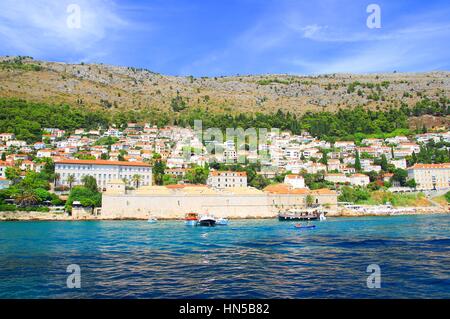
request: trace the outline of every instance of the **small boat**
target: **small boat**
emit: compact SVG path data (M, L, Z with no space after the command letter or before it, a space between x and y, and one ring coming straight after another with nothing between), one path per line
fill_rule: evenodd
M216 224L216 220L213 216L209 215L205 215L201 217L200 218L197 224L199 226L210 227L214 227Z
M158 219L154 217L149 217L148 222L149 223L154 224L152 223L157 223Z
M321 213L319 218L321 222L322 221L326 221L328 219L326 218L324 213Z
M224 218L220 218L216 220L216 225L221 226L227 226L229 222L229 220Z
M199 218L197 213L187 213L185 217L185 225L188 226L197 226Z
M316 227L316 225L305 225L305 226L300 224L296 224L294 227L297 229L303 229L308 230L317 228Z
M278 216L279 221L302 221L317 220L319 219L319 215L317 211L316 210L312 211L308 210L292 210L282 213L281 212Z

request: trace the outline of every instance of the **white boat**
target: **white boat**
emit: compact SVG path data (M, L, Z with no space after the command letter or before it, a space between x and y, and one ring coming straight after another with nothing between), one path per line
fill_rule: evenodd
M214 227L216 224L216 220L213 216L209 215L203 215L205 216L201 216L199 220L197 225L200 226L210 227Z
M229 220L224 218L220 218L216 220L216 225L221 226L227 226L229 222Z
M149 217L148 222L149 223L157 223L158 219L154 217Z
M326 215L322 212L319 217L320 221L325 221L328 219L324 216Z

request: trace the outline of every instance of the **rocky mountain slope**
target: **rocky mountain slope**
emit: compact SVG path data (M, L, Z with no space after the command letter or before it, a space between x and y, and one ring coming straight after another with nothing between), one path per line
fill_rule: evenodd
M403 103L412 106L424 97L434 100L450 96L450 72L410 73L372 74L363 75L343 74L335 74L316 76L269 75L202 78L166 76L142 69L94 64L72 64L38 61L25 57L1 57L0 62L0 97L16 97L30 100L57 103L65 102L74 105L113 110L137 110L146 108L162 110L169 113L178 112L191 108L200 107L213 112L257 112L270 113L281 109L298 115L310 110L317 111L334 111L340 108L353 107L360 105L374 109L384 109L390 106L399 106Z

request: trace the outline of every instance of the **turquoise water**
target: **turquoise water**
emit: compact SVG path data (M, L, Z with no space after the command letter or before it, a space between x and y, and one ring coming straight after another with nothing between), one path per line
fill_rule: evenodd
M331 219L325 222L317 222L318 229L303 231L295 230L292 224L272 220L250 221L232 221L229 227L203 228L188 228L181 222L162 222L155 224L134 221L106 222L0 222L0 298L314 298L450 298L450 216L402 216L398 217ZM368 289L366 283L367 275L366 269L369 264L378 264L381 268L381 289ZM75 263L81 267L81 289L68 289L66 267Z

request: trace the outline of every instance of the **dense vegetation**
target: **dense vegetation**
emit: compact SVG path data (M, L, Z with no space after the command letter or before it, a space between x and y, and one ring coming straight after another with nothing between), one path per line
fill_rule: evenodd
M239 114L235 115L225 114L213 114L201 109L196 109L180 114L176 119L176 124L183 126L193 126L195 120L202 120L204 128L216 127L224 130L231 127L254 128L279 128L283 130L289 130L295 134L299 134L303 131L308 131L314 136L328 141L343 140L354 140L359 141L368 137L376 137L385 138L397 135L408 135L412 133L409 129L408 117L428 114L442 116L450 115L450 100L442 97L439 102L424 99L416 104L415 108L409 108L404 105L399 108L393 108L383 111L366 110L362 106L354 109L340 109L337 113L325 112L308 112L299 117L289 112L285 113L280 110L274 114Z
M301 116L279 110L273 114L265 114L261 113L247 114L212 113L202 108L190 109L181 96L177 96L172 102L173 114L166 114L153 110L134 111L110 113L105 111L94 111L79 107L75 108L67 105L50 105L42 103L33 103L15 99L0 99L0 131L15 133L18 139L29 141L35 141L41 139L43 127L55 127L71 131L77 128L90 128L106 127L111 124L124 128L128 122L145 121L161 126L172 124L183 126L193 126L195 120L202 120L203 128L218 128L224 131L228 128L240 127L245 128L277 128L299 134L303 131L308 131L314 136L328 141L343 140L354 140L359 141L367 137L380 137L384 138L397 135L407 135L411 133L408 126L408 117L429 114L440 116L450 115L450 99L442 97L439 101L432 101L426 98L418 102L415 107L409 108L404 105L399 108L391 108L387 110L367 110L362 107L358 107L354 109L342 109L335 113L327 112L308 112Z
M54 181L56 177L54 171L54 163L50 160L46 160L44 168L40 173L31 171L27 172L24 178L21 178L21 173L19 167L9 167L6 171L6 175L9 180L11 180L12 184L9 188L0 190L0 211L14 211L18 210L23 211L27 211L31 210L36 211L48 211L47 205L60 205L63 203L58 196L50 192L50 183ZM13 203L7 203L7 199L13 199Z
M80 202L81 206L86 207L100 207L102 202L102 195L98 190L98 186L95 178L91 176L85 176L82 181L84 185L80 186L76 186L71 189L70 194L67 200L66 205L66 210L71 212L73 203L76 201Z
M5 132L14 133L17 139L29 142L33 142L41 139L44 128L57 128L72 131L79 127L88 128L98 128L98 126L107 126L109 121L106 115L102 113L71 107L67 105L51 105L43 103L33 103L15 99L0 99L0 132Z
M440 141L442 142L435 143L432 139L430 142L420 147L420 152L417 154L413 153L412 156L407 158L408 164L411 165L418 163L430 164L435 163L450 163L450 143Z
M415 206L426 206L430 204L423 193L407 194L396 194L383 190L376 191L372 191L366 188L362 187L353 187L345 186L341 188L341 193L339 197L338 196L338 201L343 202L349 202L358 204L369 205L383 205L389 203L393 205L398 207Z

